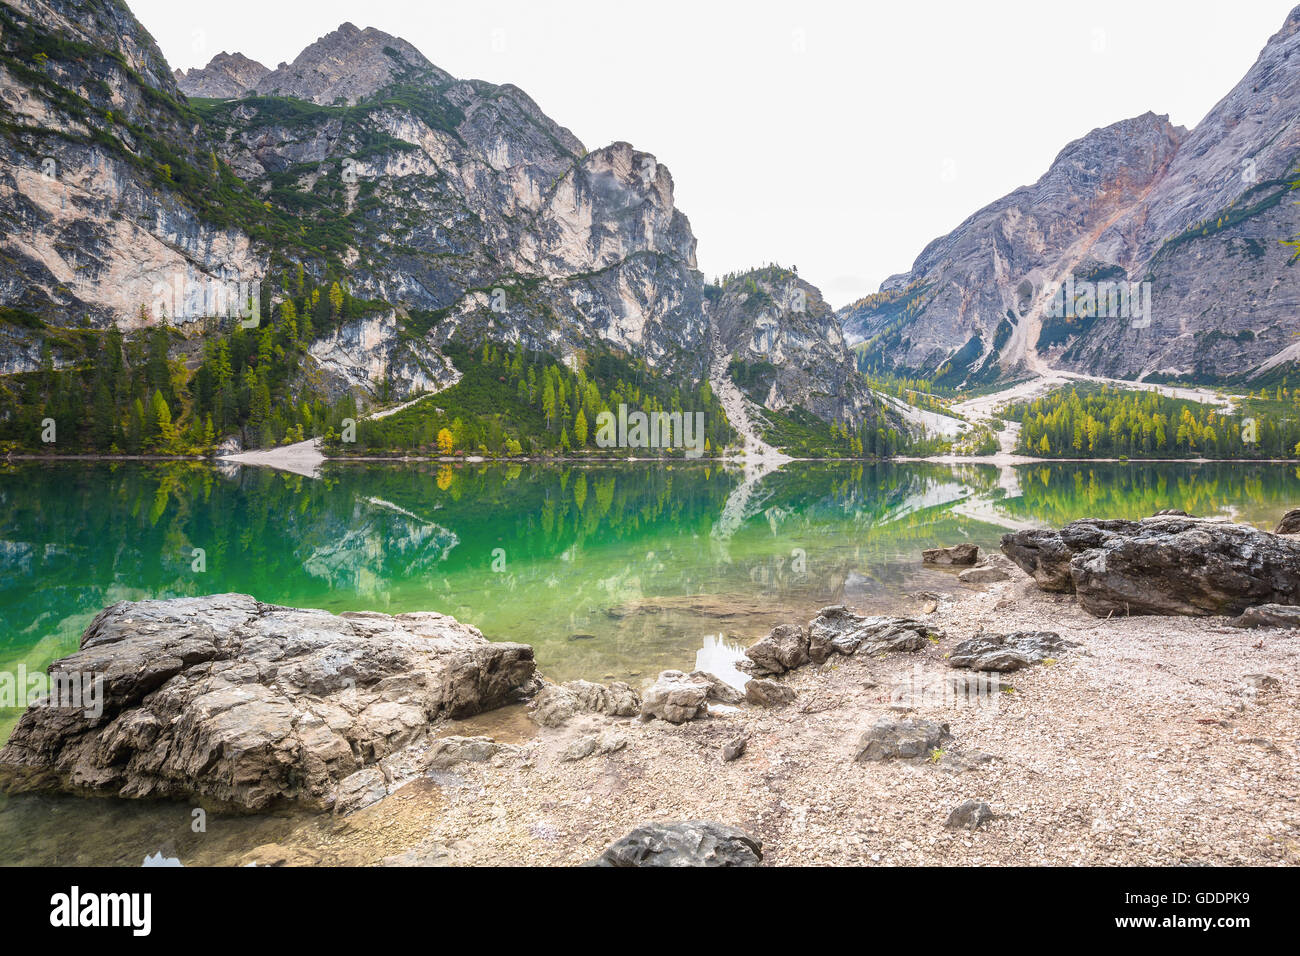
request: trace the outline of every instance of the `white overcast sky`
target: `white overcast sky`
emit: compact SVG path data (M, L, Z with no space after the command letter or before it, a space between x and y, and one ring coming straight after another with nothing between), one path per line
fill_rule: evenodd
M620 139L654 154L675 176L677 207L690 216L701 266L708 277L769 262L794 265L838 307L876 288L890 274L907 270L926 242L951 230L979 207L1041 176L1062 146L1092 129L1151 110L1191 128L1241 78L1290 10L1291 0L1102 0L1084 3L1055 0L900 0L888 3L745 0L662 0L638 2L607 0L316 0L231 0L204 6L168 0L127 0L175 68L202 66L219 51L241 52L273 68L343 22L376 27L410 41L438 66L460 77L515 83L592 149Z

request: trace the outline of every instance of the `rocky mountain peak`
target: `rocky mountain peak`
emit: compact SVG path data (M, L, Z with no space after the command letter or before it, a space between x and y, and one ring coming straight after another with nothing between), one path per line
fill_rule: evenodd
M361 29L348 22L306 47L289 65L283 65L259 79L253 87L257 94L289 96L325 105L341 102L353 104L405 76L418 76L436 83L451 81L452 77L436 67L410 43L373 27Z
M186 71L176 70L175 75L179 88L188 96L215 98L232 98L239 97L252 88L272 70L238 52L233 54L223 51L211 59L205 67Z
M1286 40L1300 32L1300 6L1296 6L1289 14L1281 29L1269 41L1270 45Z
M826 421L849 423L855 427L871 414L873 403L847 349L835 315L817 288L800 278L794 270L773 265L726 277L720 286L711 289L709 308L715 352L729 363L733 377L752 401L772 409L787 410L798 405Z
M1093 131L1066 146L1040 180L993 202L923 250L909 273L889 279L880 291L841 312L847 337L863 344L869 366L932 377L943 386L976 385L1048 365L1124 379L1155 375L1218 380L1229 374L1261 375L1300 358L1292 336L1300 283L1281 240L1300 232L1300 216L1287 197L1300 152L1300 8L1295 9L1265 47L1248 73L1191 131L1171 124L1167 116L1148 113ZM1041 314L1047 299L1033 300L1032 291L1069 278L1146 283L1156 313L1134 322Z

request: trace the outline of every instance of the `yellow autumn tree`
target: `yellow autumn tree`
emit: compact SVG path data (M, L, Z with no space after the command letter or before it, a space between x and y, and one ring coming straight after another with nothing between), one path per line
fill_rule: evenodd
M439 452L444 455L451 455L454 449L454 437L451 431L444 427L438 432L437 441Z

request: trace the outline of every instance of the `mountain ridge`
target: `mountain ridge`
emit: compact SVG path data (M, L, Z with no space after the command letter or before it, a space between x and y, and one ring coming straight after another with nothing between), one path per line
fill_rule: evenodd
M654 155L620 142L590 151L515 85L454 78L395 36L346 22L274 70L224 50L201 71L173 72L128 10L108 0L52 0L33 18L12 7L2 58L26 102L40 104L23 127L4 138L0 167L16 185L0 201L0 218L15 224L0 271L0 307L14 312L0 327L0 370L32 374L44 363L71 369L86 366L95 342L57 330L172 330L171 361L196 351L203 324L157 306L157 289L235 281L260 283L260 313L282 329L290 316L309 319L285 343L302 352L276 380L277 395L391 403L440 389L456 381L446 347L494 341L578 365L592 352L611 349L688 385L708 379L713 335L689 220L675 205L672 174ZM88 50L68 52L59 29L75 20L114 26L114 49L129 48L146 73L130 69L116 85L132 94L80 95L95 80ZM845 428L874 425L884 412L865 393L840 406L817 405ZM784 355L781 362L846 365L848 357L836 327L833 338ZM236 375L241 394L260 388L256 357ZM131 98L156 106L151 112L112 109ZM76 139L87 121L98 130L88 143ZM34 72L21 60L49 50ZM48 152L58 174L37 174Z
M1063 148L1041 179L979 209L949 233L927 244L908 272L887 278L880 291L838 311L842 325L869 368L935 379L948 387L983 385L1050 368L1123 379L1220 381L1235 376L1266 377L1292 345L1294 311L1300 303L1300 279L1279 241L1300 232L1300 218L1284 197L1300 161L1300 74L1290 60L1300 49L1300 7L1293 9L1240 82L1190 131L1150 113L1091 131ZM1047 290L1069 279L1150 284L1155 307L1151 326L1110 320L1117 316L1061 317L1049 314Z

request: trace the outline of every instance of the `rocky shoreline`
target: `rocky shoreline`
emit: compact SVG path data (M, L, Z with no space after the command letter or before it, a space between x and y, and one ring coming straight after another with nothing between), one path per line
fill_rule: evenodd
M917 864L1255 864L1300 862L1295 761L1300 752L1295 611L1300 599L1286 574L1300 573L1300 540L1225 523L1164 514L1142 522L1077 522L1062 530L1006 535L1003 548L1016 563L953 548L954 590L928 594L917 618L867 617L843 607L825 608L807 624L782 624L747 651L750 680L740 689L703 673L666 672L648 687L540 680L525 645L495 644L445 615L331 614L266 606L242 595L114 605L91 624L80 651L51 669L99 668L107 675L104 716L94 719L32 707L0 755L0 777L8 791L50 788L184 799L252 813L287 804L329 813L330 827L304 823L274 845L250 849L240 861L266 863L644 865ZM1123 590L1141 567L1164 615L1174 606L1162 587L1213 584L1187 598L1181 617L1116 614L1063 586L1061 559L1094 589L1102 579ZM1203 604L1211 592L1238 617L1210 616ZM976 582L957 577L958 567L999 572ZM1232 591L1265 599L1243 610Z

